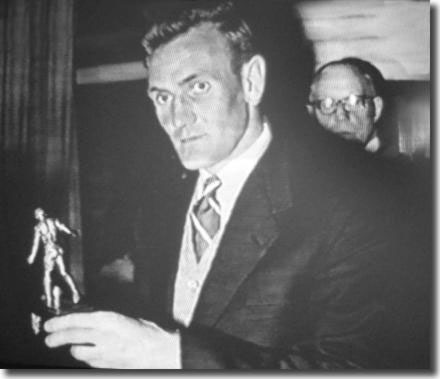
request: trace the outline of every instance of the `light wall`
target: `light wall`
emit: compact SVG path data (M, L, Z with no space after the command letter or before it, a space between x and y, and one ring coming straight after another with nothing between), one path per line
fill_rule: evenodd
M306 33L309 39L313 41L318 67L326 62L339 59L348 56L355 56L370 61L380 69L386 79L393 80L430 80L430 5L428 1L394 0L365 0L361 1L345 0L316 0L314 1L301 1L298 5L298 10L303 20Z
M381 70L386 79L395 80L430 80L430 5L429 1L394 0L305 0L298 3L297 8L303 20L306 34L313 42L318 66L328 61L348 56L356 56L372 62ZM129 62L113 65L105 65L79 69L76 74L77 84L100 83L137 80L144 79L146 74L142 62Z

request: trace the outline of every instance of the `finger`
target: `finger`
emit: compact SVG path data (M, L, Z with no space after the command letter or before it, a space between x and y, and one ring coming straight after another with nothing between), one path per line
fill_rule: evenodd
M92 362L96 361L100 359L100 355L97 351L97 349L93 346L87 346L77 345L71 347L70 350L72 357L78 360L85 362L90 365L92 365Z
M117 362L117 359L112 358L112 354L105 348L100 347L80 346L72 346L70 350L73 357L88 364L90 366L94 368L119 369L124 368L128 368L123 365L119 362Z
M103 351L103 350L97 347L83 346L72 346L70 350L72 356L76 359L82 361L86 363L90 366L94 368L119 369L125 368L123 365L110 357L107 351Z
M58 331L48 335L45 340L46 345L51 348L57 347L70 344L79 344L98 345L102 338L100 332L94 329L82 328L73 328L71 329L66 329Z
M119 361L115 360L111 360L105 357L94 359L93 359L89 361L85 362L89 365L94 368L105 369L129 369L134 367L131 367L131 366Z
M85 313L73 313L63 316L55 317L47 321L44 325L44 330L50 333L65 329L74 328L86 328L103 329L107 329L113 327L110 325L117 318L117 314L110 312L89 312Z
M116 366L112 363L104 359L95 359L97 360L92 360L87 362L87 364L93 368L102 369L115 369L122 368Z

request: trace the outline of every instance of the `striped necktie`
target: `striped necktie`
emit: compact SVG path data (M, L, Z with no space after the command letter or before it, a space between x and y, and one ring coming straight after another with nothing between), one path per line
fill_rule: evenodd
M220 187L221 183L220 179L216 176L212 176L205 181L201 199L195 204L191 213L193 235L193 246L197 261L199 262L203 254L211 244L220 227L220 207L216 197L216 190Z

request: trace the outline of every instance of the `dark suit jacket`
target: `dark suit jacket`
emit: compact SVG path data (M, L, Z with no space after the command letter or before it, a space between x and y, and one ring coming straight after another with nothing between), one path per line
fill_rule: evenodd
M391 275L392 259L397 249L394 238L397 233L392 194L388 193L385 185L361 172L362 158L358 161L355 169L342 158L332 158L330 150L320 151L315 142L309 144L289 138L276 138L248 179L238 199L197 305L191 326L187 328L177 325L172 318L173 292L185 216L195 181L189 174L166 187L152 183L145 206L140 209L137 225L136 252L134 256L136 271L135 278L137 290L134 315L153 320L164 328L180 328L182 339L182 368L194 369L227 368L268 368L317 369L378 368L390 366L387 342L392 338L387 313L388 280Z

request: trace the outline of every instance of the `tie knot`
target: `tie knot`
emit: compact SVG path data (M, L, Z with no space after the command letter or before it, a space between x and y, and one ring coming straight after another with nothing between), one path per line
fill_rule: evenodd
M220 180L217 176L211 176L205 180L203 187L202 197L212 196L215 192L221 185L222 184Z

